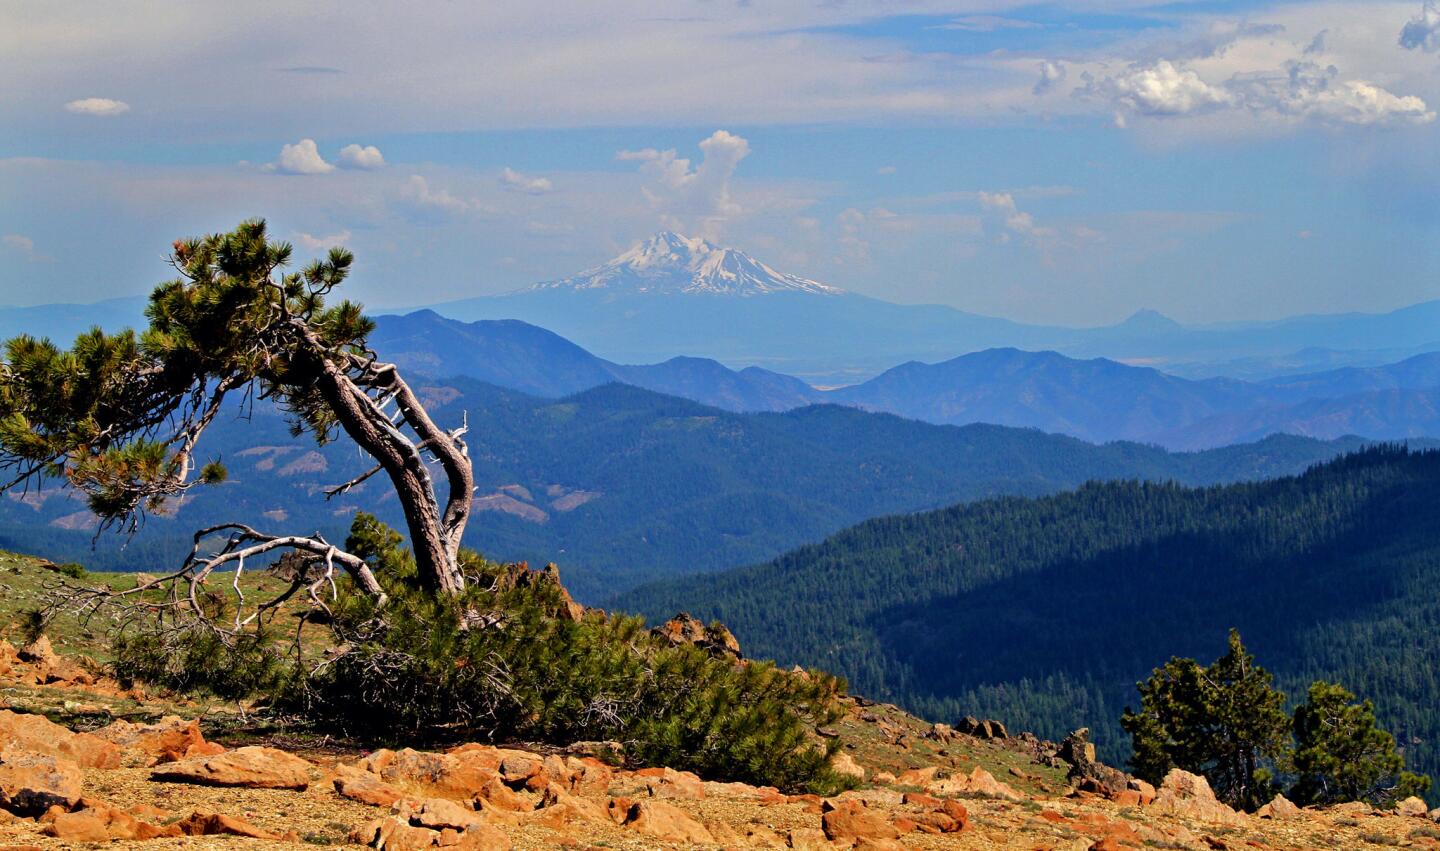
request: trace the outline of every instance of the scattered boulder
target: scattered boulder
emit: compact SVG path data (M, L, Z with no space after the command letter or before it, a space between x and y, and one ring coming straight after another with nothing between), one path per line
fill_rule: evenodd
M100 842L122 840L147 840L166 835L166 829L139 820L130 814L107 804L96 801L94 805L72 812L56 813L43 830L45 835L69 842Z
M1248 823L1246 817L1216 799L1208 782L1203 776L1195 775L1177 768L1167 774L1157 792L1153 806L1162 811L1171 812L1182 817L1235 826L1242 826Z
M332 782L337 793L343 797L373 806L390 807L403 797L403 792L379 779L376 775L350 766L340 766Z
M274 748L251 746L209 757L195 757L168 764L153 771L150 778L156 780L213 786L304 790L311 781L311 764L301 758Z
M989 740L1003 740L1009 738L1008 733L1003 723L995 720L980 720L971 716L967 716L955 725L955 729L960 733L977 738Z
M828 840L888 839L898 839L901 834L882 814L871 810L858 801L853 799L836 802L826 801L822 808L822 830Z
M703 799L706 795L703 781L696 775L690 772L677 771L668 768L647 768L635 772L635 776L642 779L652 797L691 800Z
M1396 814L1407 817L1418 817L1423 818L1428 817L1429 808L1423 800L1416 796L1412 796L1396 803L1395 808Z
M396 813L414 826L427 828L438 831L448 828L458 831L464 831L475 825L483 824L484 820L482 815L451 800L442 798L432 798L421 801L403 800L395 805Z
M543 792L537 813L539 821L548 825L557 826L579 823L601 824L610 822L611 818L604 808L597 803L567 792L557 785L553 784Z
M38 815L57 805L67 810L75 806L82 794L84 775L80 767L69 760L49 754L34 753L11 745L0 748L0 809L24 816Z
M1274 799L1257 810L1255 815L1260 818L1279 820L1286 820L1298 818L1302 815L1301 809L1281 794L1277 794Z
M354 765L358 769L372 773L391 786L419 790L425 794L462 800L471 800L492 781L498 779L499 766L503 759L497 749L476 745L465 745L444 754L418 751L408 748L397 751L382 749L374 752Z
M729 629L717 623L708 625L687 613L681 612L660 626L652 630L652 634L669 641L673 644L691 644L706 650L716 656L733 658L737 659L741 657L741 649L738 641Z
M93 734L73 732L39 715L21 714L6 710L0 712L0 747L13 746L33 753L50 755L66 759L83 768L107 769L118 768L121 763L121 748Z
M233 836L274 841L299 841L294 834L280 834L262 829L242 819L224 814L193 812L191 815L173 825L179 835L190 836Z
M186 720L174 715L165 717L153 724L141 725L123 720L118 720L94 733L98 737L126 749L137 750L153 758L156 763L174 762L185 758L217 755L224 752L224 747L205 741L197 720Z
M657 800L644 800L633 803L625 814L623 826L640 834L662 841L713 844L715 839L704 825L673 805Z

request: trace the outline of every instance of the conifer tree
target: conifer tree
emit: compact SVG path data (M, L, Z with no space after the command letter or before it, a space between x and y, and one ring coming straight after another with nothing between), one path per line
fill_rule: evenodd
M1207 777L1219 797L1234 806L1252 809L1264 803L1274 792L1272 767L1288 753L1290 718L1284 713L1284 694L1273 689L1273 676L1254 661L1236 630L1230 630L1227 653L1204 669L1192 659L1174 658L1138 687L1142 700L1139 712L1127 709L1120 724L1132 737L1135 755L1131 767L1141 777L1157 783L1169 769L1177 767Z
M1363 800L1379 805L1424 793L1431 785L1430 778L1403 770L1404 761L1391 734L1377 727L1373 704L1370 700L1357 703L1354 695L1339 684L1317 680L1310 686L1306 702L1295 709L1293 723L1296 744L1292 765L1297 778L1290 795L1299 805L1324 804Z
M220 482L226 473L218 463L198 464L201 437L218 415L247 399L268 399L289 414L295 434L307 433L323 444L342 430L376 461L372 469L331 492L340 493L383 471L388 476L403 509L420 582L431 594L456 595L466 586L457 553L471 508L473 474L461 427L446 431L435 423L393 364L381 362L365 343L373 324L354 301L326 302L349 274L354 257L339 247L295 272L285 272L294 252L289 244L270 241L263 220L248 220L229 233L176 241L169 260L179 277L156 287L149 298L146 329L108 334L97 328L81 335L70 349L24 335L6 342L0 368L0 468L9 473L0 490L54 479L85 494L93 511L106 523L133 530L145 512L158 510L196 486ZM309 585L312 597L340 569L348 572L362 591L379 600L385 594L365 561L316 535L271 535L236 522L196 532L193 552L178 571L132 593L141 593L162 582L177 590L171 604L203 618L208 614L197 588L217 568L243 569L246 560L274 551L295 552L300 563L294 591ZM448 492L442 502L431 476L430 461L443 470ZM226 540L216 553L200 553L217 535ZM246 604L236 582L237 609ZM252 608L251 617L266 610L268 602ZM236 614L236 630L248 621Z

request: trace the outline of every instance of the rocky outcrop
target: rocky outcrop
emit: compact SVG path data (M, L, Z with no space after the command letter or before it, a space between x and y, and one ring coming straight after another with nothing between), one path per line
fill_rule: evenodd
M1101 795L1112 800L1134 797L1134 803L1140 803L1140 794L1129 795L1131 778L1128 774L1100 763L1096 758L1095 746L1089 740L1089 728L1081 728L1067 735L1056 755L1069 766L1067 777L1073 788L1078 791Z
M728 628L718 623L707 624L683 611L653 630L653 634L674 644L690 644L706 650L713 655L737 659L741 657L741 649L738 641Z
M955 725L956 732L985 740L1004 740L1009 737L1008 732L1004 724L995 720L981 720L967 715Z
M1302 817L1302 810L1281 794L1277 794L1274 799L1257 810L1255 815L1260 818L1279 820L1288 820Z
M168 764L152 772L151 777L156 780L213 786L304 790L310 784L312 767L307 761L281 750L265 747L244 747L215 756L191 758Z
M1158 810L1195 820L1235 826L1245 826L1248 822L1247 817L1217 800L1206 778L1175 768L1167 774L1157 792L1153 806Z

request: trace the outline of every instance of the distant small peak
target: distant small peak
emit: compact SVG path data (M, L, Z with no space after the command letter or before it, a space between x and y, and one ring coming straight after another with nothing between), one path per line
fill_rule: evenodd
M1181 324L1160 312L1153 309L1143 309L1137 311L1121 323L1120 327L1146 329L1171 329L1182 328Z

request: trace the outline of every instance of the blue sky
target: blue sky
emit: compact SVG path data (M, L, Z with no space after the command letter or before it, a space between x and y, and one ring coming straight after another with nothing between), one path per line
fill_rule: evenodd
M893 301L942 303L1026 321L1100 325L1149 307L1195 322L1393 308L1440 295L1440 8L1423 2L1205 3L826 2L742 4L703 0L590 4L324 3L36 3L0 0L0 303L30 304L142 294L166 275L162 257L171 240L262 215L303 254L342 242L358 254L353 294L380 309L504 291L599 263L661 227L694 233L747 250L778 268Z

